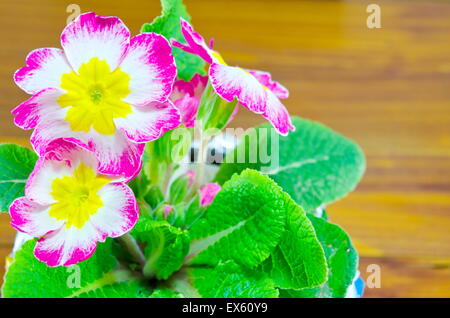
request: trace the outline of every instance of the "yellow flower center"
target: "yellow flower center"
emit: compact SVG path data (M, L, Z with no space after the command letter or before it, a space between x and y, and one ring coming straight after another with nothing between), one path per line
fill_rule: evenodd
M96 213L99 208L103 206L103 202L101 198L97 193L100 189L112 180L102 176L98 176L93 170L81 162L74 171L73 175L54 179L51 188L51 194L56 203L52 204L50 208L49 215L59 220L65 220L67 229L73 226L80 229L89 220L90 216Z
M129 85L130 79L129 75L118 68L112 72L106 62L95 57L88 62L81 65L77 73L73 72L63 74L61 78L61 87L67 92L59 97L58 102L61 107L69 107L65 118L69 123L72 130L87 132L92 128L99 133L109 135L114 134L116 127L113 119L126 116L132 111L130 105L122 100L130 93Z
M212 56L216 58L218 63L223 65L227 65L227 64L223 58L218 52L214 51L211 54Z
M97 84L94 85L89 89L91 100L94 104L99 104L102 100L102 98L104 94L104 90L102 86Z

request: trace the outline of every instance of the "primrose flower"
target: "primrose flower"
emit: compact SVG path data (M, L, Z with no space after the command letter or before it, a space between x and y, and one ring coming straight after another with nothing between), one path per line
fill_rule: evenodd
M180 124L180 113L168 99L177 73L170 45L163 36L153 33L143 33L130 38L130 32L119 18L99 16L91 12L81 15L64 29L61 35L61 43L63 50L56 48L43 48L32 51L26 58L26 66L19 69L14 76L16 84L22 89L33 96L12 111L15 115L15 124L24 129L35 129L31 138L32 145L39 154L43 153L50 142L60 137L76 139L79 144L94 151L99 161L99 171L106 174L121 174L129 178L135 175L140 169L144 143L158 138L168 130L175 128Z
M185 51L199 56L210 64L209 73L209 79L216 93L221 97L230 102L236 98L238 102L254 113L260 114L270 122L277 130L280 134L285 135L291 130L295 130L285 106L281 103L279 99L287 98L289 94L287 89L279 83L272 80L269 73L255 70L247 70L242 68L227 65L221 55L208 46L201 35L197 33L187 21L181 18L181 28L187 44L172 40L173 45Z
M172 100L175 106L179 111L181 115L181 120L183 125L187 128L192 128L195 126L195 122L198 109L202 95L208 81L208 77L195 74L190 81L178 80L175 81L170 99Z
M221 189L220 185L216 183L209 183L205 185L200 189L200 202L201 206L205 206L211 204L217 194Z
M88 258L94 253L98 242L104 242L107 237L118 237L130 230L135 224L138 218L137 204L132 190L125 184L122 177L112 176L99 173L98 169L99 163L94 153L72 142L61 139L57 139L49 144L44 155L40 157L25 187L25 196L15 200L10 207L11 225L16 229L39 239L34 251L36 257L50 266L67 266L75 264Z

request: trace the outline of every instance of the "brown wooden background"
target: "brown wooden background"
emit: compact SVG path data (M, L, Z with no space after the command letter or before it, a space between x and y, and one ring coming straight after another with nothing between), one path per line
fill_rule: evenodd
M216 37L216 47L229 63L269 71L291 90L291 98L285 102L291 113L323 122L357 141L365 150L368 160L367 174L355 193L329 207L330 218L350 232L361 255L361 272L365 278L367 264L381 265L381 289L366 289L367 297L450 297L450 30L450 1L376 1L382 9L382 29L366 28L366 7L371 1L220 0L185 0L197 29L207 37ZM159 2L155 0L138 1L134 0L68 1L46 0L1 0L0 5L0 141L15 141L27 144L28 133L13 126L10 110L28 97L12 81L12 73L23 64L26 54L34 48L59 46L59 34L67 19L66 6L71 3L79 4L83 12L95 10L99 14L120 16L133 33L137 33L141 24L159 14ZM0 276L3 276L3 261L11 247L15 235L8 225L9 217L5 214L0 217ZM261 117L242 111L233 125L246 127L261 122Z

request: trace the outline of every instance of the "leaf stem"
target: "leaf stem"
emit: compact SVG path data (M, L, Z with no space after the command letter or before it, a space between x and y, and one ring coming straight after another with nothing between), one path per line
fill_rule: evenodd
M141 249L134 238L128 233L125 234L117 238L118 242L122 245L123 248L127 250L130 255L132 256L135 261L143 267L144 267L146 260L144 255Z
M164 199L168 200L169 195L170 191L170 187L172 175L172 164L168 164L167 167L167 169L165 173L165 178L162 187L162 192L164 196Z
M194 189L200 189L201 186L203 181L205 170L205 166L207 163L207 154L208 140L206 139L207 140L202 139L200 145L198 157L199 162L198 163L196 180L195 182Z

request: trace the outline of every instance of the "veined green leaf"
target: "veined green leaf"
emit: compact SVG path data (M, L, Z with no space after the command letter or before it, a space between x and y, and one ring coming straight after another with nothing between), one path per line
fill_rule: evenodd
M284 232L289 198L272 180L256 171L245 170L240 175L236 175L223 185L223 187L205 213L190 229L189 234L192 240L188 257L194 257L191 262L195 264L201 264L216 265L222 261L233 260L237 263L251 267L258 265L267 258L278 244Z
M17 198L24 195L24 188L29 175L32 171L38 156L31 150L27 148L13 144L0 144L0 191L1 195L0 202L0 212L7 212L12 202Z
M320 218L308 215L315 228L318 237L324 249L329 269L327 282L315 288L299 290L281 290L282 297L307 298L339 298L344 297L348 288L352 283L356 273L358 265L358 256L356 251L352 244L350 239L346 232L338 226L330 223Z
M357 144L319 123L299 118L293 116L292 121L297 130L285 137L266 132L272 127L267 124L258 127L256 139L256 144L249 144L252 140L251 135L246 137L247 141L240 144L229 156L238 158L240 154L245 154L246 163L223 163L214 181L222 184L234 174L248 168L259 170L274 180L298 203L308 212L312 213L317 208L341 198L354 189L364 173L365 167L365 159L362 151ZM251 151L258 149L257 156L268 152L268 163L263 163L259 157L251 164Z
M78 264L67 267L49 267L44 263L36 259L33 252L36 241L32 240L25 243L21 249L17 252L12 263L8 269L2 289L2 293L3 297L24 298L37 298L44 297L48 298L75 297L82 297L97 296L103 293L111 296L115 289L116 296L120 288L123 292L124 285L119 286L115 284L135 279L130 272L118 269L118 262L113 253L113 244L116 244L112 240L108 240L104 243L99 243L95 253L88 259ZM102 289L114 285L116 286L105 290Z
M291 199L287 221L286 230L279 244L274 251L269 259L263 263L263 268L274 281L277 287L297 289L314 287L322 284L326 281L327 275L327 264L323 249L317 238L313 227L302 208L296 204Z
M187 268L178 274L169 282L173 288L189 298L197 297L212 298L276 298L278 295L278 291L275 287L273 281L262 272L244 268L231 261L219 264L216 268L202 267Z
M141 282L135 280L131 281L128 281L116 283L99 288L83 293L78 296L80 298L147 298L150 296L150 292L143 286Z
M183 295L173 290L166 288L162 288L164 289L158 289L154 290L152 294L148 297L151 298L183 298Z
M144 274L148 276L154 276L159 279L167 279L170 275L181 267L184 259L188 252L189 244L189 238L185 232L169 224L165 221L154 221L149 218L141 216L140 220L132 231L133 234L139 241L147 243L144 250L146 258L146 263L144 267Z

